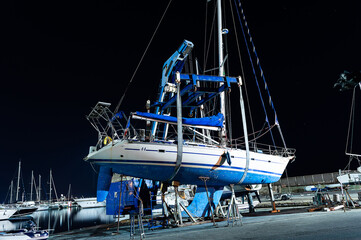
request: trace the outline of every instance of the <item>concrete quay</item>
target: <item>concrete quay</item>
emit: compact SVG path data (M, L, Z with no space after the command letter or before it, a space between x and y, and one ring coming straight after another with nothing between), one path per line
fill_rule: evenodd
M306 212L306 210L295 213L283 214L273 214L264 212L258 215L257 214L248 216L245 214L242 221L244 225L226 226L226 221L216 223L218 227L214 227L212 223L208 223L197 225L166 229L158 229L153 231L145 229L145 239L155 240L192 239L196 240L205 239L276 239L280 240L287 239L301 240L306 239L361 239L361 230L360 225L361 213L361 209L352 209L345 212L341 210L329 212ZM72 239L102 239L106 240L125 239L130 239L130 226L121 226L118 236L113 234L116 230L116 225L112 226L103 226L95 227L64 233L52 235L49 239L59 240ZM137 228L135 239L141 239Z

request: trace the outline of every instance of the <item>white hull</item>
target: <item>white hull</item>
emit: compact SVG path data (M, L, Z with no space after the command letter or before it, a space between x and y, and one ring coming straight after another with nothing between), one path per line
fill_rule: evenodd
M16 211L17 213L17 209L0 209L0 220L6 220L8 219L15 214Z
M354 172L352 173L348 173L338 176L337 178L340 183L345 185L354 184L360 184L361 182L361 173L359 172Z
M97 198L81 198L79 199L74 199L75 203L79 206L83 208L93 208L102 207L106 207L106 203L105 201L101 202L97 202Z
M13 240L44 240L48 239L49 235L47 231L35 230L29 230L31 231L23 230L19 230L19 232L13 233L9 233L1 234L0 236L0 240L8 240L6 239Z
M37 211L48 211L49 209L49 205L45 204L40 204L42 205L37 205L38 208Z
M87 155L87 160L102 165L107 165L119 173L136 177L164 181L173 173L168 171L162 172L137 171L136 167L142 166L145 170L147 166L151 171L152 167L167 167L173 169L175 166L177 155L177 145L169 142L163 143L131 142L127 140L119 140ZM177 175L174 179L184 184L194 184L203 174L208 173L211 181L213 175L220 185L238 184L246 170L246 151L238 149L222 148L214 146L190 144L185 144L183 147L182 162L181 169L187 172L187 176L181 176ZM281 177L291 157L283 157L279 155L274 155L255 152L250 152L250 158L247 176L242 183L246 184L250 184L275 182ZM220 166L220 158L225 152L229 152L231 159L231 163L224 162ZM226 176L224 175L231 172L232 176ZM134 172L130 169L134 165ZM126 166L126 170L122 170Z

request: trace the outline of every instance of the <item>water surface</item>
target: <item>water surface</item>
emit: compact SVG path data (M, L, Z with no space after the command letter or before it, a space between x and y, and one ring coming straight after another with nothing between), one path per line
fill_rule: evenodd
M7 231L19 229L26 227L29 220L33 220L40 229L51 229L53 233L62 232L103 224L107 224L115 222L117 219L112 216L106 215L106 207L100 207L98 208L71 208L58 210L38 211L35 212L29 216L12 220L8 220L0 221L0 231Z

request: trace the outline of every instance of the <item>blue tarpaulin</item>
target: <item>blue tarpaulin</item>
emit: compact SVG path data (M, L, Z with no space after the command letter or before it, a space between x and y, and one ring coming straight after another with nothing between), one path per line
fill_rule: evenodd
M191 126L201 128L208 128L214 130L218 130L222 128L223 126L224 117L223 114L219 113L217 115L208 117L198 118L182 118L182 124L186 126ZM132 114L133 118L146 120L150 120L167 123L172 124L177 124L177 117L168 116L151 113L141 112L136 111L138 112L136 112Z

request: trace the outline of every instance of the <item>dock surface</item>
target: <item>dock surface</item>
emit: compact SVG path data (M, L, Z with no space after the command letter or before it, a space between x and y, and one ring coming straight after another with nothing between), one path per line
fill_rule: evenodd
M361 209L352 209L345 212L341 210L329 212L305 212L286 214L279 214L275 215L269 214L262 214L259 216L245 216L242 221L243 225L230 226L226 227L227 221L219 222L215 228L212 223L166 229L158 229L153 231L145 229L146 239L155 240L195 239L193 240L206 239L276 239L280 240L289 239L360 239L361 233L360 223L361 213ZM130 226L121 226L118 236L111 234L117 230L113 227L110 228L104 227L96 227L53 235L49 239L59 240L72 239L102 239L106 240L125 239L130 239ZM135 239L141 239L137 228Z

